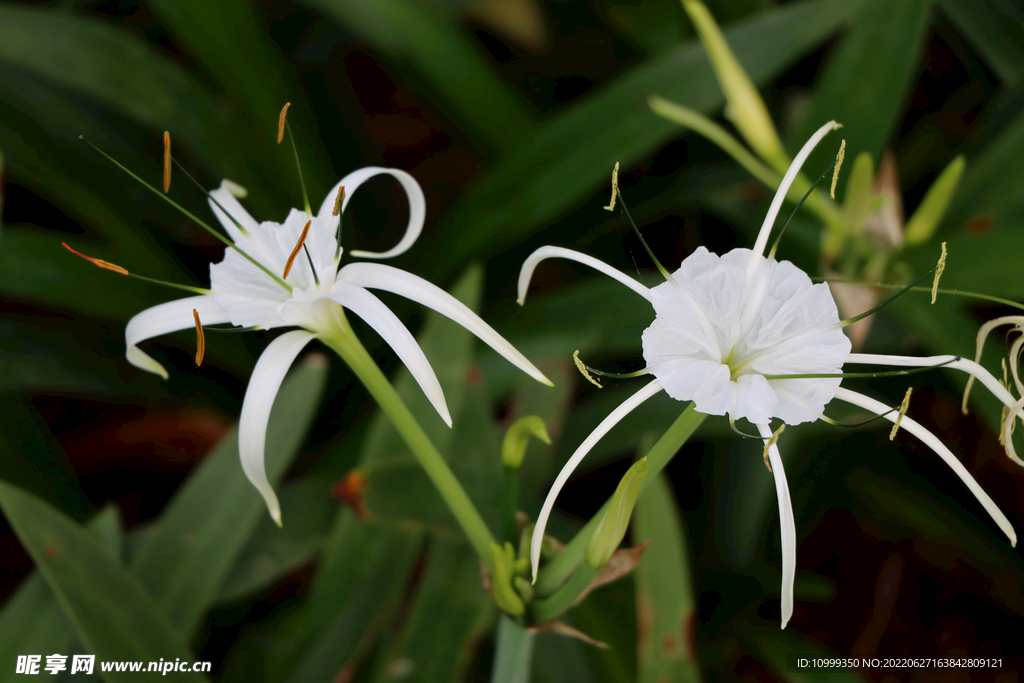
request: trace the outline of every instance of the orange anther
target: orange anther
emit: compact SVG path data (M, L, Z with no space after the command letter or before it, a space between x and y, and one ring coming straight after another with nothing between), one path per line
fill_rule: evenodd
M290 106L290 102L287 102L283 107L279 115L279 120L277 142L279 145L282 142L284 134L286 121L286 112Z
M342 184L339 189L334 207L332 212L332 216L338 216L341 212L342 206L344 202L346 194L346 189Z
M74 254L88 261L101 268L113 271L125 275L129 275L129 271L122 267L115 264L88 256L77 251L62 241L62 245L68 250Z
M164 131L164 146L163 169L163 188L165 193L168 193L171 182L171 145L169 131Z
M195 360L197 367L201 365L205 351L205 340L204 333L198 313L196 309L193 310L197 336L197 350Z
M296 245L289 257L287 261L283 276L283 280L287 278L293 265L295 259L302 248L311 225L311 220L306 224Z

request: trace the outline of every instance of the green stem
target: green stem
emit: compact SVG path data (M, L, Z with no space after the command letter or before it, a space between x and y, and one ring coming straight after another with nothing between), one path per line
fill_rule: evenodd
M609 505L607 501L604 505L558 555L541 568L534 587L539 595L550 595L557 591L581 562L590 539L606 512ZM642 494L704 420L706 416L695 411L692 402L674 422L647 454L649 470L640 489Z
M589 586L599 571L588 562L583 562L578 567L569 580L562 585L551 597L537 601L531 606L535 622L544 622L555 618L570 608Z
M534 634L505 615L501 615L498 627L496 649L491 677L491 683L529 683L534 640Z
M509 542L516 546L519 540L517 531L516 514L518 509L519 489L519 468L515 467L504 466L501 493L501 505L503 532L504 540Z
M338 353L362 382L381 408L385 412L445 501L484 564L493 572L493 560L491 546L496 541L477 509L443 458L376 363L359 341L342 316L337 316L341 325L338 334L320 336L323 342Z

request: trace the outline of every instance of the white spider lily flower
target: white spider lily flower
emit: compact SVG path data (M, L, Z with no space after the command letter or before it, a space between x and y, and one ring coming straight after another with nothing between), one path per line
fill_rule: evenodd
M727 415L732 422L742 417L755 424L766 446L778 497L782 548L782 629L792 616L796 552L796 529L783 463L769 425L773 418L792 425L824 418L823 409L834 397L895 421L891 408L880 402L839 386L844 365L854 363L923 367L940 365L965 371L976 377L1016 414L1022 407L998 381L976 363L953 356L920 358L853 354L827 283L816 284L794 264L763 256L775 218L799 169L817 143L838 125L833 121L820 128L800 151L782 180L752 249L735 249L719 257L700 246L661 284L650 289L598 259L567 249L548 246L537 250L524 262L518 284L518 302L523 304L534 269L544 258L561 257L589 265L630 288L651 303L655 319L641 336L645 371L656 378L610 414L580 445L557 476L542 507L531 541L531 562L535 580L544 532L557 496L577 466L604 434L644 401L663 390L674 399L694 402L694 410L713 415ZM1017 537L1009 521L950 451L938 439L915 421L904 417L902 425L931 448L951 466L1015 546Z
M257 328L299 327L272 340L258 360L244 398L240 421L239 449L243 471L264 498L274 521L281 524L280 504L266 477L264 462L265 435L271 408L288 368L310 340L351 334L342 309L347 309L366 321L396 352L447 425L453 424L440 385L419 344L398 318L369 289L377 289L396 293L440 312L460 324L535 379L550 384L546 377L508 342L467 307L441 289L419 277L387 265L363 262L338 267L342 250L337 240L341 214L357 188L371 177L386 173L399 181L409 199L410 218L404 235L395 247L382 253L352 251L353 255L373 259L390 258L408 251L423 229L426 201L417 180L402 170L369 166L346 175L329 193L315 216L293 209L282 224L255 221L237 200L245 192L228 180L210 193L209 205L232 240L251 260L234 249L227 249L223 261L210 265L211 293L160 304L133 316L126 328L127 359L135 366L167 378L167 372L160 364L137 347L141 341L194 326L194 310L205 325L222 323Z

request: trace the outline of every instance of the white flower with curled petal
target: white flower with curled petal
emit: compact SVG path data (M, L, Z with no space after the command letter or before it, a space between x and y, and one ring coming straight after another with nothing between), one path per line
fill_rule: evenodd
M393 176L404 189L410 204L410 217L404 236L394 248L382 253L353 251L351 255L372 259L390 258L405 253L421 233L425 216L425 200L417 180L402 170L369 166L346 175L329 193L315 216L293 209L282 224L270 222L257 223L237 200L245 191L228 180L210 194L210 206L237 249L227 249L223 261L210 265L211 293L157 305L134 316L126 327L127 359L139 368L167 377L166 369L137 346L146 339L194 326L193 309L205 325L222 323L257 328L299 327L274 339L259 358L245 395L240 420L239 451L244 472L264 498L274 521L282 523L279 502L266 477L264 465L265 434L273 401L290 365L309 342L319 337L328 340L352 332L344 318L343 308L353 312L379 333L405 364L443 420L451 427L452 421L439 383L421 348L400 320L369 289L393 292L442 313L475 334L504 357L539 381L551 384L538 369L471 310L446 292L413 274L382 264L362 262L339 267L342 250L337 240L341 214L356 189L369 178L383 174Z
M719 257L699 247L662 284L650 289L616 269L596 259L568 249L549 246L538 249L523 264L518 285L518 303L523 304L532 274L539 262L554 257L575 260L607 274L645 298L653 308L654 320L641 336L645 370L656 378L611 413L580 445L557 476L542 507L531 541L531 563L536 580L544 531L557 496L583 458L610 429L644 401L663 390L674 399L694 402L695 411L751 421L764 441L778 496L782 547L782 628L792 616L796 552L796 529L783 464L769 424L773 418L792 425L824 418L822 411L834 397L896 422L900 418L885 404L839 386L845 365L866 363L912 367L944 366L962 370L977 378L1016 414L1022 407L996 379L976 363L954 356L917 358L852 353L827 283L816 284L794 264L763 256L775 218L798 171L819 140L839 125L832 121L817 131L799 152L780 184L752 249L735 249ZM903 416L901 426L927 444L955 471L1014 545L1017 539L1012 525L949 449L921 425Z

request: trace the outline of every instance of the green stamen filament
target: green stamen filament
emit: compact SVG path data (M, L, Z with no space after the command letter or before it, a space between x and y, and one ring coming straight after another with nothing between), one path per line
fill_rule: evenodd
M86 140L83 135L78 137L120 169L153 193L167 202L188 218L193 221L228 247L233 249L291 293L292 288L280 278L218 231L161 192L97 146Z

